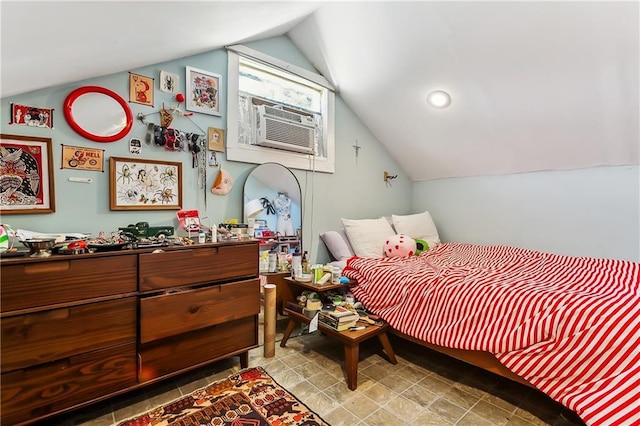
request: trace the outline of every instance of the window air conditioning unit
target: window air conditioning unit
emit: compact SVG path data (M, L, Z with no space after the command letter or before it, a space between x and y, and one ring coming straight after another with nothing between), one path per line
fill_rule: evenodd
M314 154L315 138L315 127L313 117L301 114L295 113L265 105L258 105L255 110L255 115L256 133L255 144L261 146L310 154Z

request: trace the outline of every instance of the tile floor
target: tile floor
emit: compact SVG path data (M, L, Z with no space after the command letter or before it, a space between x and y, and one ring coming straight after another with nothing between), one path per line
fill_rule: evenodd
M514 425L552 425L557 426L584 425L576 415L537 391L411 343L391 336L391 341L398 359L398 365L389 364L383 356L377 338L361 344L357 391L351 391L346 387L342 347L340 343L317 333L300 335L294 332L285 349L276 344L276 357L264 358L262 346L250 351L250 366L261 365L278 382L333 426ZM88 426L112 425L180 397L239 370L238 358L234 357L184 375L164 381L160 384L124 395L66 415L56 417L40 424L61 426L82 425ZM278 342L286 322L286 318L278 321Z

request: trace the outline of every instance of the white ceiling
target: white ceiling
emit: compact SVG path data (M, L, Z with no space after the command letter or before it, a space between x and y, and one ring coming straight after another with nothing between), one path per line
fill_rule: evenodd
M323 75L335 84L342 98L387 149L411 179L418 181L446 177L492 175L555 169L567 169L606 165L639 164L639 1L568 2L268 2L175 2L157 1L129 2L0 2L1 20L2 97L108 74L217 49L223 46L287 34ZM425 95L436 88L452 93L451 107L440 111L426 106Z

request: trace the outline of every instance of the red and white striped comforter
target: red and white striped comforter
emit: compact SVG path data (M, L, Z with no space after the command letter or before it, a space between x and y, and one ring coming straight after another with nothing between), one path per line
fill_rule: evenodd
M358 283L351 291L368 309L382 317L395 329L426 342L447 347L491 352L506 366L557 401L577 412L586 423L594 425L640 425L640 262L565 256L506 246L485 246L457 243L445 243L414 257L378 258L350 258L343 274Z

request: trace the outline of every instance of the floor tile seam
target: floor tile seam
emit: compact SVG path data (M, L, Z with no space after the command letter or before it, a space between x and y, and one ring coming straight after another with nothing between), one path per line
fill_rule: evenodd
M488 392L485 392L485 396L484 394L480 399L480 400L497 407L505 411L509 412L509 414L515 414L515 413L519 407L519 405L515 405L508 401L505 401L514 407L513 408L512 410L508 410L495 404L488 399L489 395L504 401L502 397L492 394Z
M515 410L511 412L496 405L487 400L484 400L481 398L469 408L466 413L461 416L456 423L456 424L465 417L468 413L472 413L490 422L490 420L479 414L473 412L474 407L475 407L482 401L483 401L492 406L500 410L507 412L509 415L508 420L510 420L512 416L515 416L526 421L530 423L529 421L515 414Z
M415 414L408 419L401 419L403 420L403 424L409 423L416 419L422 412L427 410L428 407L424 407L419 404L417 404L419 407ZM389 400L381 407L387 407L391 402L391 400ZM409 400L410 399L405 397L405 399ZM392 411L387 409L387 411L391 412ZM399 393L398 397L402 395L400 394Z
M454 425L457 425L467 414L471 413L473 409L479 402L480 401L476 401L476 403L475 403L462 415L454 423ZM482 416L478 414L474 413L483 419L489 421L486 419ZM454 404L458 406L460 405L456 404ZM465 407L460 407L463 408Z
M356 397L357 396L361 396L369 400L379 408L382 407L378 403L366 395L362 393L359 393L361 394L355 395L348 400L350 400ZM361 421L365 421L363 420L365 419L359 416L355 413L348 409L345 405L346 401L345 402L345 403L340 404L340 406L353 415ZM376 409L371 413L367 416L365 418L370 416L374 412L378 410ZM329 397L329 396L325 394L325 396Z

